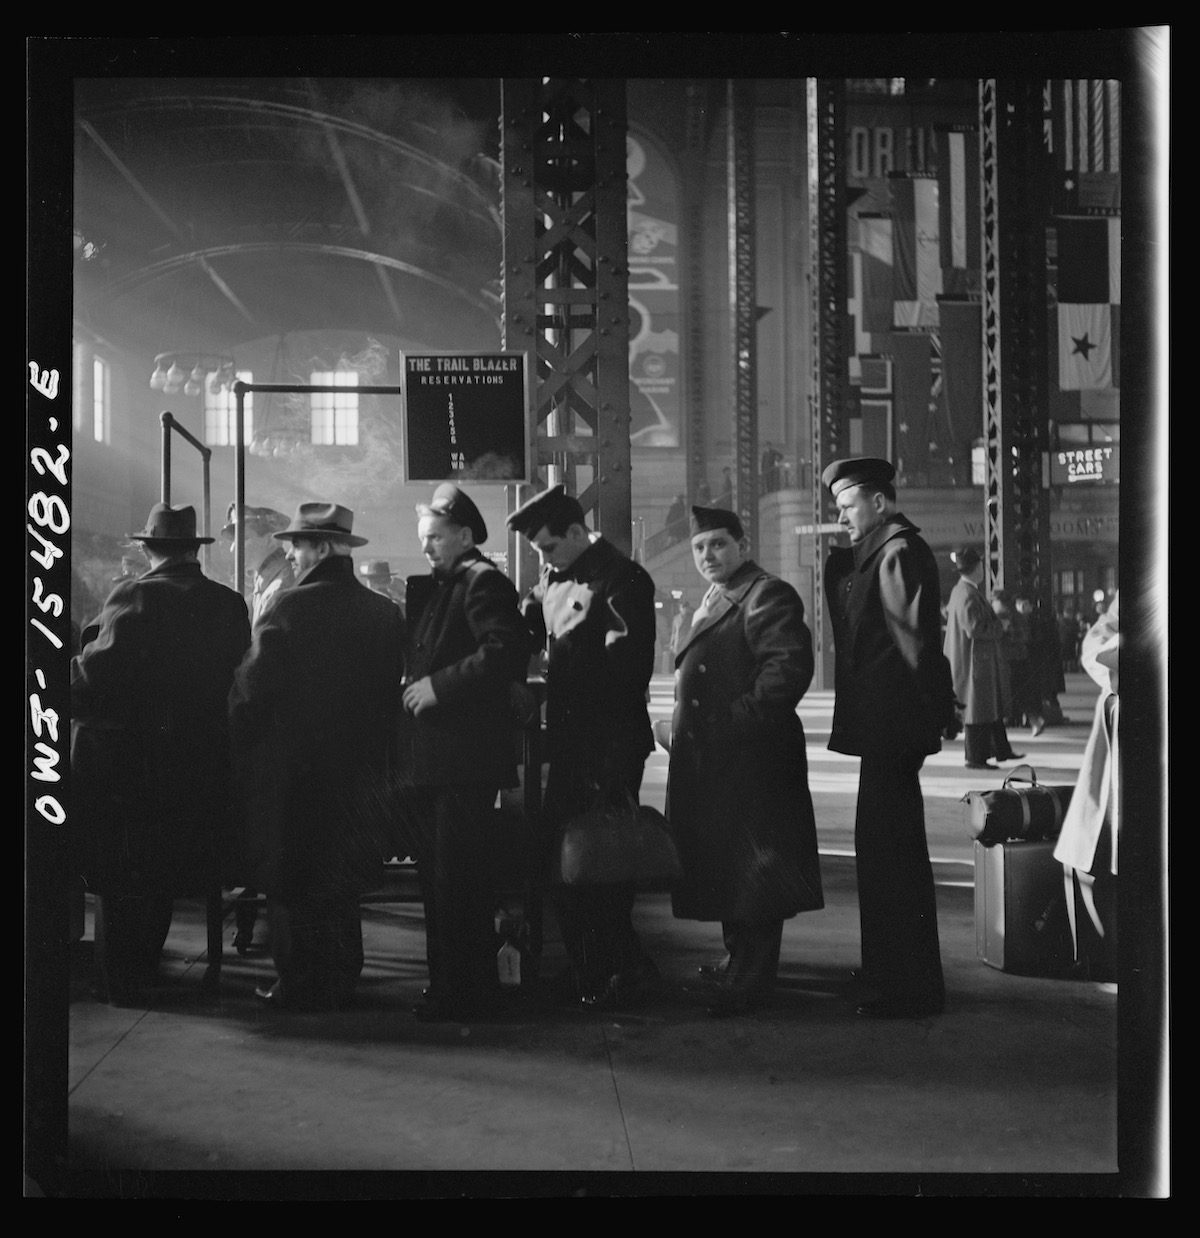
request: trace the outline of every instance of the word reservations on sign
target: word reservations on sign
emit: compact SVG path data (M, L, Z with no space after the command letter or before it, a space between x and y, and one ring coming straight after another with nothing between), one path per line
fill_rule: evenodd
M1058 450L1050 453L1050 484L1055 485L1068 485L1083 482L1119 482L1119 447L1114 445L1066 450Z
M405 354L402 358L405 447L405 479L409 482L438 482L451 479L487 482L516 483L529 481L529 387L527 354L520 352L495 353Z

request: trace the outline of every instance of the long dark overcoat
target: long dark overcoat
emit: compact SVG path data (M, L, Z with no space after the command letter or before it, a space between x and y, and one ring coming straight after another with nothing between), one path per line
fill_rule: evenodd
M1006 704L1003 692L1002 660L1003 625L978 586L961 576L952 591L948 603L944 649L950 664L956 696L964 706L964 721L968 724L991 724L1003 716Z
M684 880L672 891L673 914L686 919L757 922L778 920L824 906L813 807L807 780L805 733L796 709L814 674L813 646L801 599L792 587L748 560L710 603L708 612L683 636L676 658L676 692L666 810L684 868Z
M204 576L198 562L172 562L116 585L92 626L97 634L72 661L72 788L78 850L90 888L101 894L163 892L181 895L205 893L219 877L219 850L230 843L230 760L226 702L233 674L250 640L247 606L237 592Z
M506 575L478 551L471 551L449 572L408 578L405 607L409 639L407 677L411 682L429 675L438 703L415 718L401 711L401 772L405 781L418 787L480 783L503 787L516 786L517 726L510 702L511 685L524 682L532 645L518 606L517 591Z
M552 825L587 806L587 785L628 776L655 749L648 708L648 687L653 671L657 633L653 581L647 571L600 536L562 573L544 568L539 581L521 605L536 645L547 644L546 718L549 765L545 812Z
M254 630L253 642L235 676L229 704L235 759L235 783L245 832L245 881L284 902L325 894L343 896L364 890L377 875L389 843L395 733L403 666L404 621L396 604L368 589L355 578L352 557L336 556L318 561L293 587L280 593Z
M914 524L898 512L852 548L832 548L826 560L825 581L835 644L835 704L829 749L847 754L928 755L940 751L943 729L953 716L953 695L949 667L941 648L940 583L936 560Z

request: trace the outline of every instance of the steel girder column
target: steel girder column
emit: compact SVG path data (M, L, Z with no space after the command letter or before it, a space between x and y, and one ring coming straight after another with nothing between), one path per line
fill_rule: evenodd
M696 502L699 484L709 476L705 428L706 392L705 243L706 178L707 160L711 130L711 108L706 83L689 82L687 86L685 122L685 152L682 183L683 188L685 260L687 267L687 312L686 397L682 426L687 456L687 493L689 502Z
M979 107L981 137L983 280L983 401L985 456L985 586L990 593L1001 586L1026 592L1044 614L1050 607L1049 552L1049 514L1043 472L1048 445L1046 239L1049 173L1044 145L1041 82L986 79L980 82Z
M832 634L827 628L822 582L825 536L819 530L834 518L834 508L820 481L824 466L838 456L842 441L848 378L844 323L847 247L843 167L844 119L844 87L840 81L811 79L807 79L808 211L808 281L810 301L810 413L814 566L812 622L816 660L815 688L822 689L832 685Z
M530 351L534 362L534 485L565 483L598 529L623 551L631 552L631 507L625 83L620 79L505 79L502 83L501 184L503 220L503 347Z
M755 231L754 152L754 84L744 79L730 79L727 84L727 186L730 326L733 351L734 395L735 488L734 507L757 554L759 548L757 390Z

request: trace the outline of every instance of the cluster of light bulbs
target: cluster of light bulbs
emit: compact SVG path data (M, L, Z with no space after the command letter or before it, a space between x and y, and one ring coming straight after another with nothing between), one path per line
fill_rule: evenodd
M203 393L206 382L212 390L229 389L236 380L234 358L222 355L202 353L169 353L156 355L155 367L150 379L150 388L171 395L182 390L184 394L193 396Z

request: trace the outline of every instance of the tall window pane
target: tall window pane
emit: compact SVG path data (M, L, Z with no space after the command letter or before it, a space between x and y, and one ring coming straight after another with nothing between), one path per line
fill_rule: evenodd
M107 442L109 437L111 385L109 364L102 357L93 356L92 433L95 442Z
M352 391L342 392L311 392L312 443L319 445L358 445L358 394ZM338 371L334 372L312 372L310 381L313 386L337 386L350 388L358 386L358 371Z
M206 379L205 386L205 443L210 446L227 446L235 444L236 402L232 388L224 388ZM253 393L248 392L244 399L244 414L243 443L248 446L253 436ZM236 378L248 384L253 382L252 371L237 371Z

